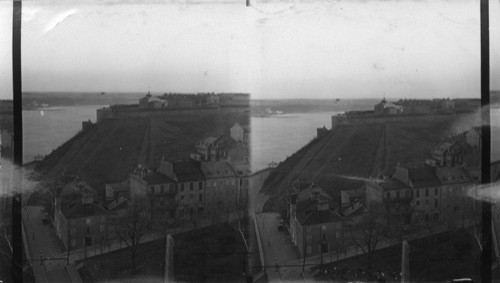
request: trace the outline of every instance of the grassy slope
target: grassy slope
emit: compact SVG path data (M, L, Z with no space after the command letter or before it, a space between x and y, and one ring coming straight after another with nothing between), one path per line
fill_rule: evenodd
M76 173L81 175L94 185L97 189L102 188L105 183L123 181L139 162L148 166L156 167L163 156L176 159L184 159L189 157L189 153L193 151L195 143L207 133L213 134L226 131L236 122L244 125L249 123L247 115L242 113L221 113L216 115L202 116L193 116L181 122L170 121L164 118L106 120L86 132L80 133L50 154L37 169L49 177L55 177L64 171Z
M281 201L292 181L298 178L306 180L313 180L333 196L338 197L342 189L356 188L363 185L362 181L343 178L338 175L343 175L366 178L380 174L389 175L393 174L396 164L416 165L424 163L432 147L436 145L442 137L447 136L452 133L450 129L456 124L457 119L447 119L438 121L406 122L391 123L386 125L361 125L340 127L326 136L309 144L280 164L278 168L270 176L264 185L263 191L272 195L265 207L266 210L279 211Z

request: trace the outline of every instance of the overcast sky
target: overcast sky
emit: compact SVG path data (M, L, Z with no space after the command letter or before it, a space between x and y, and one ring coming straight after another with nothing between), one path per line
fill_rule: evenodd
M189 5L183 2L128 4L96 3L23 2L22 41L23 91L72 91L111 92L117 91L164 92L249 92L256 98L357 98L385 96L389 98L409 97L480 97L480 46L479 1L369 1L291 1L253 2L252 7L245 7L244 0L230 3L215 2ZM11 50L12 2L1 1L0 6L0 74L1 98L9 98L12 92L11 69ZM499 1L491 1L491 78L500 78L500 14ZM492 79L492 88L500 89L499 79Z

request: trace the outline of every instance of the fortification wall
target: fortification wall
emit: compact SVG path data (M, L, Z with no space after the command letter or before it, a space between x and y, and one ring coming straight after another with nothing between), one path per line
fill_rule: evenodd
M456 118L456 114L442 114L440 115L405 115L383 116L367 115L350 117L343 115L332 116L332 130L334 130L338 127L342 125L349 125L372 124L382 124L398 122L426 121L431 121L447 119L452 119Z
M161 117L168 117L175 121L183 121L187 118L196 116L198 117L217 113L222 110L218 108L197 108L175 109L126 109L112 110L108 108L102 109L97 109L97 123L107 119L115 119L138 118Z

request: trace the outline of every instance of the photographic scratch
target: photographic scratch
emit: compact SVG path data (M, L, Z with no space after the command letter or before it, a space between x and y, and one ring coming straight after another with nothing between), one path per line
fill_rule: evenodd
M71 16L77 13L77 9L71 9L59 14L56 16L47 24L42 32L39 37L43 36L55 28L61 23L67 19Z

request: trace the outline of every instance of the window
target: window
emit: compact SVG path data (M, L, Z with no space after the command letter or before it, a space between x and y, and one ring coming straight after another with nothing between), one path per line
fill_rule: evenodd
M434 205L436 209L437 207L438 209L438 199L435 199Z
M92 232L91 226L87 226L86 229L86 234L91 234Z
M420 201L416 201L416 207L418 208L420 204Z
M322 235L322 240L325 241L327 240L327 237L326 232L323 232Z
M72 239L71 242L71 247L75 247L76 245L76 239Z
M154 193L154 186L150 186L150 189L151 193Z
M91 224L91 218L87 218L86 220L86 224L89 225Z
M436 197L438 194L438 188L435 188L435 193L434 191Z
M183 191L184 191L184 184L182 184L184 183L180 184L180 190Z
M71 235L74 236L76 235L76 228L72 228L71 231Z
M430 196L429 195L429 190L427 187L426 192L426 197Z
M416 190L416 196L417 198L420 197L420 190Z
M199 194L199 202L202 202L202 194Z
M386 194L386 199L390 199L390 194L388 191Z
M309 234L306 238L308 244L310 244L312 241L312 236L310 235Z
M193 197L193 194L190 194L190 198L192 201Z
M190 183L190 191L193 191L193 183Z
M199 190L203 190L202 189L203 185L202 187L202 182L199 182L198 185Z
M396 193L396 199L399 199L400 197L400 193L398 190Z
M181 195L180 198L182 200L184 200L184 195Z
M326 225L322 225L321 230L324 231L326 230Z
M164 194L165 192L165 190L164 185L161 185L161 193Z

